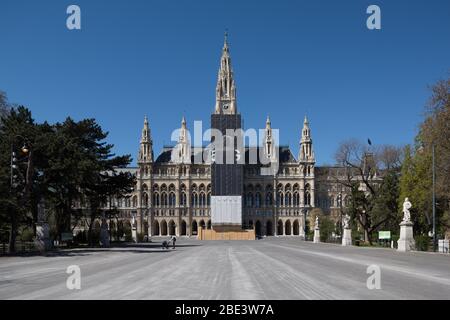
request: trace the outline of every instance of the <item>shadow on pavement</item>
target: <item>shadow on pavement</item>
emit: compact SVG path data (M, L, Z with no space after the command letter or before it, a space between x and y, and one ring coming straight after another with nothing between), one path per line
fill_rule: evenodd
M97 247L78 247L59 249L49 251L43 254L39 252L32 252L18 253L11 255L5 255L2 257L23 257L23 258L40 256L47 257L61 257L86 256L93 253L104 252L127 252L140 254L159 253L167 253L173 251L171 244L169 249L162 249L162 241L159 242L137 243L113 243L109 248ZM176 243L176 248L193 247L202 246L202 244L180 244Z

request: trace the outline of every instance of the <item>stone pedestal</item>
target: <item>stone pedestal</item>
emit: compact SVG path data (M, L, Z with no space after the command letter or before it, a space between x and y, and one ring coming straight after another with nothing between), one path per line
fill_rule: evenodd
M36 232L35 245L38 250L43 253L51 249L51 242L49 236L49 227L48 223L44 222L42 222L36 224Z
M315 228L314 231L314 237L313 242L316 243L320 243L320 230L319 228Z
M350 228L345 228L343 233L342 242L342 246L350 246L352 245L352 241L351 230Z
M138 242L137 233L137 229L138 228L134 227L132 229L132 241L136 243Z
M407 251L414 250L415 248L415 241L413 237L413 223L409 221L408 222L402 221L400 224L400 237L398 241L398 251L406 252Z

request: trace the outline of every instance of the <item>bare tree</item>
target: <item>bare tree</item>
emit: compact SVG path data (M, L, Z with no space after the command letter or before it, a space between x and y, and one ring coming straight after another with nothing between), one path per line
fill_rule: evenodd
M353 219L355 219L364 230L364 240L371 243L371 233L375 231L382 225L396 216L396 198L387 196L385 192L386 188L392 183L392 179L385 179L386 175L394 170L399 170L401 163L402 153L400 148L394 146L386 145L372 147L364 144L358 140L354 139L350 139L341 143L335 155L335 159L340 167L336 172L334 179L336 183L340 184L346 189L351 191L351 203L348 209ZM385 213L381 213L384 209Z

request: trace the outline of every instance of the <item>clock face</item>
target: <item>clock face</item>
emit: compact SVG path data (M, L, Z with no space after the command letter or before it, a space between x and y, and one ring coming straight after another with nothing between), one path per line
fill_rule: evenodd
M224 104L223 107L224 110L228 110L229 106L228 104Z

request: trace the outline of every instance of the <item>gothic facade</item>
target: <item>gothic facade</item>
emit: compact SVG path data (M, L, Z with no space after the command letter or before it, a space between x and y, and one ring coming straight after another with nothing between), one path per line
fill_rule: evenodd
M310 214L314 207L320 207L324 212L337 218L345 202L345 191L329 178L330 170L336 170L340 168L316 167L311 128L306 116L299 135L300 153L295 157L288 146L277 146L274 140L270 118L265 123L263 144L259 147L245 147L245 163L243 167L242 204L242 224L244 228L255 228L256 235L265 236L293 236L304 237ZM133 193L128 197L121 199L113 199L109 205L119 210L118 220L132 222L138 233L154 236L174 235L181 236L195 236L200 228L211 228L211 169L211 160L194 161L198 153L207 154L205 147L197 148L192 147L188 138L188 130L184 116L181 122L178 143L172 147L164 147L158 156L154 158L152 136L148 119L145 117L139 145L137 168L126 169L136 175L137 183ZM217 81L215 114L238 114L236 95L236 90L228 44L225 38ZM257 161L251 164L247 161L253 151L267 158L268 162L277 161L277 171L269 175L261 173L267 162Z

